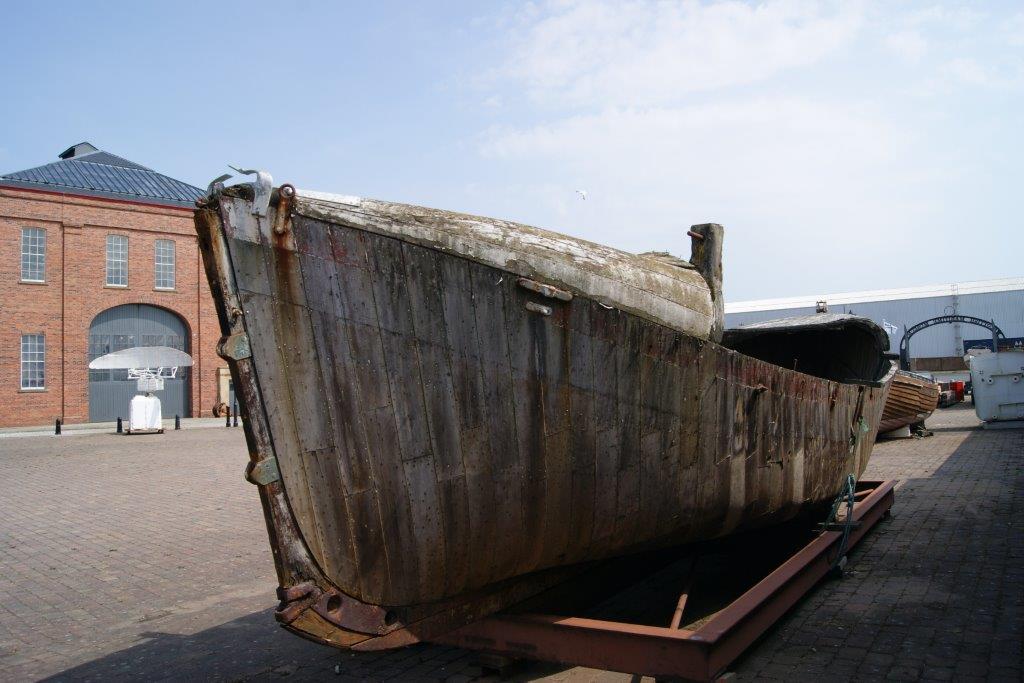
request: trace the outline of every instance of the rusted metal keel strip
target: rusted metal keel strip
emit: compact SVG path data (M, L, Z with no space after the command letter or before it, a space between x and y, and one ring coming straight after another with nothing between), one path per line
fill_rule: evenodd
M557 662L652 676L671 676L694 680L710 680L722 671L822 578L831 569L842 533L838 531L826 531L819 535L757 584L695 631L591 619L537 614L491 616L434 640L439 642L516 657ZM853 518L861 524L850 532L847 549L852 548L890 509L894 500L894 481L861 483L860 489L868 494L854 506Z

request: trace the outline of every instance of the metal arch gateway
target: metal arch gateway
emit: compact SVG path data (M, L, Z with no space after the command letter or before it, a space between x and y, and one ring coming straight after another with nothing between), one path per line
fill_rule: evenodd
M998 350L998 340L1006 338L1003 332L994 322L971 316L955 314L939 316L920 322L906 330L900 341L900 367L905 370L910 370L909 344L910 338L919 332L934 325L943 324L963 323L976 325L988 329L992 332L994 350Z

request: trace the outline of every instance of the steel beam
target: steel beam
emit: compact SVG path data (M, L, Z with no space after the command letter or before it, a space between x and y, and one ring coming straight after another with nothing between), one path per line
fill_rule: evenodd
M540 614L492 615L434 640L439 642L513 657L554 662L659 677L674 677L702 681L712 680L719 674L830 571L836 561L842 532L823 531L764 578L694 631L577 617ZM847 549L854 547L872 527L888 513L894 501L894 481L881 482L861 482L852 518L860 523L850 531Z

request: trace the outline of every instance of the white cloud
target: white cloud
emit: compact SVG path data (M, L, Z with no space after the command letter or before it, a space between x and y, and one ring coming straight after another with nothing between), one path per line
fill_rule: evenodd
M858 31L862 14L857 3L843 3L836 11L822 11L818 5L801 2L773 2L754 5L737 2L706 4L695 2L659 3L635 2L570 2L548 5L543 13L531 8L517 25L510 49L511 57L500 74L522 84L535 100L546 104L592 105L653 105L677 101L681 95L760 81L784 70L811 64L844 47Z
M927 40L916 30L905 30L889 34L885 40L886 45L891 51L907 61L913 63L918 63L927 54L928 48Z
M826 224L833 227L845 221L843 208L880 202L887 190L875 180L892 169L907 143L876 111L846 108L799 98L768 97L697 106L647 109L617 108L532 127L490 129L483 138L480 151L487 157L511 163L525 162L537 168L536 178L547 187L563 178L568 198L577 179L589 189L588 202L601 207L601 214L582 227L589 237L634 250L651 249L680 225L732 216L758 216L765 224L791 223L791 232L781 240L799 240ZM564 205L549 204L550 215L572 223L573 214L565 214ZM622 232L622 227L639 216L643 230ZM553 196L547 189L531 199L544 202Z
M687 225L715 219L727 226L727 289L746 288L745 298L757 297L768 268L774 293L863 288L864 264L871 264L870 276L895 285L932 269L967 219L998 201L1000 176L985 176L1001 148L987 144L988 137L1002 134L1008 150L1020 144L1007 115L997 108L981 123L974 114L1024 82L1024 59L1011 48L1012 21L1004 31L993 17L955 7L893 8L887 4L822 6L794 2L736 3L564 3L534 6L504 26L513 33L493 86L518 105L507 124L490 128L477 137L477 148L502 178L480 192L481 202L498 215L556 228L632 251L662 248L685 252ZM919 254L911 263L879 257L902 252ZM577 187L588 189L587 202L574 201ZM891 58L892 52L915 68L909 70ZM962 105L969 97L976 110Z
M1003 31L1007 42L1013 46L1024 46L1024 10L1011 17L1003 26Z
M906 23L913 26L941 26L961 30L971 30L987 18L987 14L972 7L963 6L959 7L943 4L937 4L907 12L901 19Z
M959 57L950 61L943 66L942 73L943 77L951 81L972 86L997 89L1006 89L1017 88L1024 84L1024 60L1007 58L1000 62L984 63L972 57Z

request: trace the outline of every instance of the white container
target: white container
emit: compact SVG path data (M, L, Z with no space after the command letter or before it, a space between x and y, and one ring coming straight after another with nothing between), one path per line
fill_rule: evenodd
M149 395L137 395L130 401L129 420L129 433L153 432L162 431L161 401L156 397Z
M971 356L970 361L971 380L973 387L973 400L977 416L983 421L1024 420L1024 351L1013 350Z

